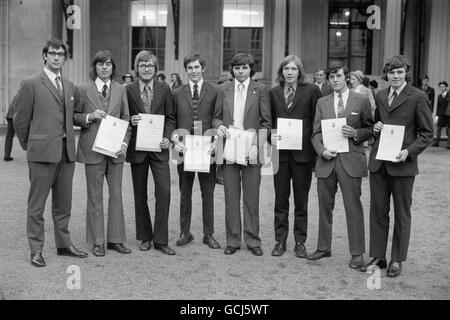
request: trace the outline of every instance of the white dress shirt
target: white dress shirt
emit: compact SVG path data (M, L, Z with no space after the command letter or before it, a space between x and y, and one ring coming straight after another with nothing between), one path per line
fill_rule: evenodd
M234 121L233 126L242 130L244 130L244 118L245 104L247 96L248 87L250 82L250 78L247 79L247 80L242 83L244 86L241 94L239 90L239 85L241 85L239 81L235 79L235 83L234 104L234 110L233 119Z
M56 83L56 77L59 76L61 84L61 88L62 86L62 82L61 73L59 72L56 74L48 69L49 68L44 68L44 71L50 80L57 90L58 90L58 85Z
M198 95L200 98L200 94L203 83L204 82L202 78L197 84ZM189 84L191 91L191 95L193 98L194 92L194 87L195 83L190 80L189 79Z
M111 82L111 80L109 80L105 83L106 82L103 82L98 76L95 81L95 84L99 93L102 93L103 89L103 87L106 83L107 86L107 90L109 93Z
M399 96L407 84L406 80L404 83L399 89L395 90L393 89L391 86L389 91L388 100L389 106L390 106L394 98L393 94L394 92L395 91L397 92L397 96Z
M347 87L344 92L341 93L343 101L344 109L346 108L349 95L350 90ZM334 92L334 109L336 117L336 118L338 117L338 113L337 111L338 109L339 95L340 94L335 91Z

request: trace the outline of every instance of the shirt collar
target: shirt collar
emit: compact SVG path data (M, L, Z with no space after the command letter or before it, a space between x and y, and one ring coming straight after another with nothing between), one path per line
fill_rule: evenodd
M95 81L95 86L96 84L97 90L98 92L102 92L103 88L103 86L106 84L107 86L108 91L109 89L111 84L111 80L109 80L105 83L106 82L103 82L98 76Z
M249 76L249 78L243 82L244 86L244 90L247 91L250 81L251 80ZM235 92L237 92L239 87L237 86L241 83L236 79L235 80Z
M139 81L139 86L140 92L143 92L144 90L145 84L140 78ZM154 79L152 79L149 83L148 87L153 91L154 83Z
M48 69L49 68L44 68L44 71L48 77L52 82L53 83L55 83L57 75L58 76L61 78L61 74L59 71L58 74L56 74Z
M199 94L201 91L202 86L204 81L203 78L197 83L198 89ZM190 80L189 79L189 84L191 91L192 95L194 91L194 85L195 83Z
M284 93L287 94L289 86L289 85L285 83L284 88ZM298 84L294 84L296 85L292 85L294 92L295 93L298 87Z
M399 89L395 90L397 92L397 96L400 95L404 88L405 88L407 84L406 80L401 87ZM390 86L389 95L388 97L391 97L393 95L394 89L391 87Z
M342 98L345 99L347 99L350 91L348 87L347 87L344 92L340 93L342 94ZM340 94L335 91L334 92L334 95L335 99L338 99L339 95Z

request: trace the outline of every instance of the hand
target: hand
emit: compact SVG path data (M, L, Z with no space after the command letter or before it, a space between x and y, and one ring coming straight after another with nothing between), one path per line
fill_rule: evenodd
M218 132L217 133L220 138L224 138L224 137L226 138L228 134L226 126L222 125L220 125L218 129Z
M88 115L88 121L92 122L93 121L96 119L101 119L106 118L107 115L105 111L98 109Z
M379 121L380 122L378 122L374 125L373 130L374 135L377 135L382 131L383 127L383 123Z
M139 115L133 115L131 118L131 122L133 126L137 126L139 121L143 118Z
M256 145L252 145L249 153L249 162L251 163L255 163L257 159L258 153L258 149Z
M169 139L168 139L164 137L162 140L162 142L160 144L160 148L164 150L169 148L170 144L170 143Z
M322 157L327 160L330 160L336 158L337 154L337 151L333 150L329 150L327 149L322 152Z
M347 138L355 138L357 135L357 131L353 127L346 125L342 127L342 132L344 137Z
M398 161L393 161L394 163L405 162L409 154L409 151L406 149L402 150L401 150L399 154L398 154L396 158L397 160Z
M280 140L282 140L282 136L277 134L272 134L271 137L271 142L274 146L278 146L277 145Z
M184 152L185 148L185 145L177 139L175 139L173 143L174 143L174 150L179 153L180 153Z
M217 147L216 144L216 140L213 140L215 141L211 143L209 148L208 153L209 154L211 155L215 153Z
M122 155L125 155L127 150L127 145L124 143L123 142L121 148L116 154L117 158L118 157Z

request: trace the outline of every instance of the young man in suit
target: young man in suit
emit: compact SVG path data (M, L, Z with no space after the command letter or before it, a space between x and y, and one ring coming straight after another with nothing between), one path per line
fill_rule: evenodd
M195 135L204 135L208 130L211 135L212 124L212 120L215 110L218 91L218 87L203 80L203 74L205 70L205 60L198 54L193 53L184 58L184 66L189 80L188 83L176 89L173 94L174 98L174 108L177 122L176 127L177 129L172 136L172 140L174 144L174 151L180 153L184 152L185 148L183 141L186 134ZM203 228L203 243L214 249L219 249L220 246L213 236L214 230L214 195L216 172L216 166L213 162L208 173L197 172L201 190L202 204ZM180 225L181 233L179 238L176 243L180 247L195 239L190 231L190 225L192 213L192 190L195 177L195 172L184 171L184 166L181 162L177 167L179 178L181 183L180 198ZM212 144L210 151L212 154L215 144Z
M176 121L173 109L173 100L170 88L166 83L156 81L155 76L158 70L158 58L149 51L141 51L136 55L134 66L137 78L134 82L126 87L132 127L132 132L127 151L126 160L131 163L131 168L135 205L137 240L141 240L140 250L145 251L150 250L152 240L155 248L168 255L175 255L175 251L168 246L168 218L170 206L170 183L169 150L171 133L175 128ZM142 118L138 113L165 115L163 138L160 144L161 152L136 151L137 125ZM148 204L148 194L147 190L149 166L152 172L155 184L155 218L153 231Z
M432 114L434 110L435 92L434 88L430 87L429 84L429 79L428 75L426 75L421 78L421 85L420 89L426 93L428 98L430 110Z
M48 194L52 189L52 216L54 224L55 240L58 255L63 255L81 258L87 257L87 253L80 251L72 245L68 228L71 213L72 191L72 183L75 165L75 138L73 128L73 111L76 95L74 84L61 76L61 69L67 57L67 47L59 40L51 38L43 49L42 54L45 66L42 72L23 82L17 96L13 123L20 143L23 149L27 151L27 157L29 169L30 189L28 197L27 220L27 232L31 253L31 265L38 267L46 266L42 253L44 242L44 210Z
M442 134L442 129L446 129L447 135L447 149L450 149L450 102L448 91L448 83L445 81L440 81L439 85L441 92L438 97L437 108L437 113L438 118L436 136L436 142L431 146L439 146L439 142Z
M370 256L374 258L360 271L364 271L373 266L387 268L386 251L389 233L389 222L390 198L392 194L394 204L394 231L392 241L391 261L387 271L387 277L396 277L401 274L402 264L406 259L409 243L411 224L411 214L412 194L415 177L418 173L418 156L433 140L433 125L430 104L426 93L410 85L407 80L410 76L410 67L404 56L394 56L388 60L384 67L385 80L389 81L389 87L378 92L376 96L376 108L374 134L376 139L369 160L371 198L370 205ZM404 138L402 148L395 162L376 160L380 139L380 133L384 124L405 126Z
M341 188L346 216L349 245L351 257L349 268L358 269L364 265L363 256L365 249L364 220L363 206L360 199L362 178L367 176L367 163L364 144L372 135L372 128L373 122L370 103L366 97L350 91L347 85L349 74L347 67L338 64L330 66L329 77L334 93L320 99L317 104L312 139L312 143L318 155L315 171L317 178L317 185L319 204L319 233L317 250L308 256L308 260L315 260L331 256L332 228L332 217L338 184ZM341 153L325 148L322 136L321 119L346 118L346 124L342 129L342 135L348 139L349 152Z
M233 57L230 64L233 81L223 84L220 91L218 102L219 113L213 118L213 126L218 129L218 135L222 138L229 136L227 130L230 126L242 130L254 130L257 136L254 140L248 153L248 165L227 162L223 163L223 174L225 198L225 213L227 246L224 253L230 255L240 249L242 229L240 210L241 187L243 192L243 198L244 240L251 253L257 256L263 255L259 233L259 192L261 177L261 164L258 160L258 151L264 144L271 129L271 117L268 92L267 87L251 79L255 72L255 62L252 54L240 53ZM219 163L223 160L219 159Z
M279 85L269 90L273 128L277 129L277 118L301 119L303 124L302 141L302 150L277 150L276 145L283 137L273 132L271 140L273 146L272 159L278 153L278 164L274 176L275 198L274 217L275 239L276 243L272 252L272 256L281 256L286 250L286 242L289 231L289 200L292 180L295 207L294 214L294 238L295 242L294 251L296 256L300 258L307 258L305 244L307 236L308 212L308 197L311 185L313 165L316 157L311 141L315 109L318 99L322 96L318 86L304 82L305 72L301 61L297 56L291 55L283 59L277 73L277 79Z
M321 69L317 69L313 74L314 78L314 84L318 86L321 92L322 96L326 96L334 92L331 86L327 83L326 74L325 70Z
M80 99L74 110L74 124L81 127L77 153L77 161L85 164L85 170L87 186L87 214L86 237L87 241L92 247L92 253L96 256L105 256L103 193L103 185L105 176L108 184L109 197L108 202L107 248L123 254L131 253L131 250L124 246L126 238L122 198L122 177L126 151L131 132L131 128L129 126L121 148L116 154L115 158L96 152L92 150L101 121L108 115L127 121L130 120L125 86L114 81L116 66L109 51L103 50L96 53L91 64L90 76L91 80L79 89Z

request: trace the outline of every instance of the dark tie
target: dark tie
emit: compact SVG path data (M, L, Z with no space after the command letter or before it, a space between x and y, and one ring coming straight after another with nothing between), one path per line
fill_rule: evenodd
M196 84L195 83L193 87L194 89L193 97L192 97L194 101L197 100L197 101L199 100L198 89L198 85Z
M151 109L151 105L153 98L153 94L151 89L147 86L144 87L144 91L143 98L144 106L146 113L150 114Z
M391 97L390 101L389 106L391 106L397 97L398 95L397 91L394 91Z
M106 84L104 84L102 92L103 97L106 97L107 93L107 90L108 88Z
M193 101L193 124L191 129L191 133L194 134L201 134L201 132L199 132L200 129L198 125L199 125L198 114L198 105L199 99L198 88L198 84L194 84L193 89L194 87L194 91L192 99Z
M295 92L292 86L289 86L288 89L287 93L288 95L286 99L286 103L289 110L291 108L293 103Z
M61 83L61 79L58 75L57 77L56 75L55 82L57 86L58 91L61 97L63 96L63 91Z
M339 98L337 110L337 114L338 118L342 118L343 116L344 110L345 112L345 108L344 106L342 94L339 94L338 96Z

